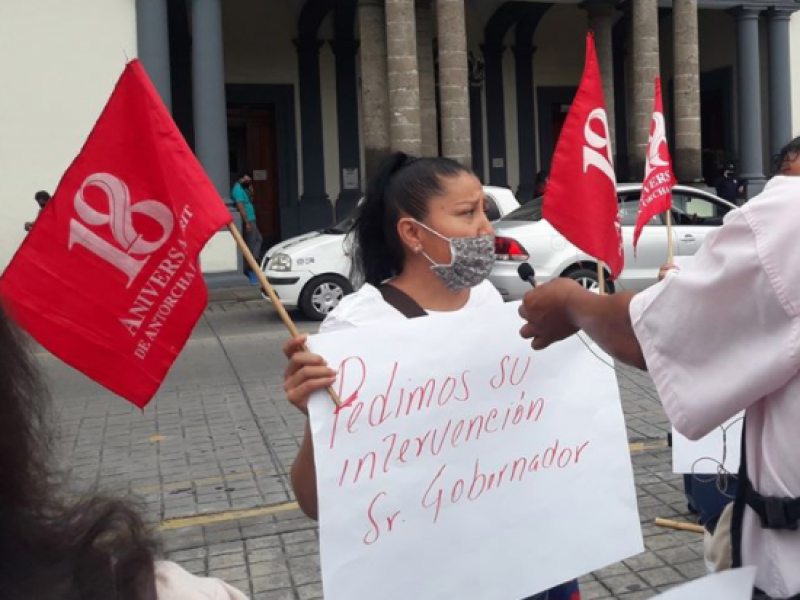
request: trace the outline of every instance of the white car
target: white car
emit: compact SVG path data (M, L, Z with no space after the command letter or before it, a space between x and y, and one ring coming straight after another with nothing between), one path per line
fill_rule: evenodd
M353 286L349 280L350 262L346 241L347 235L355 219L355 213L351 213L340 222L326 229L301 235L282 242L269 249L262 262L262 270L283 304L289 309L298 308L309 318L321 321L336 307L343 296L353 291ZM510 189L488 186L484 186L487 216L493 222L519 208L519 204Z
M534 268L536 281L545 282L555 277L569 277L578 281L588 290L598 289L597 260L580 251L556 231L542 216L542 198L535 198L495 224L497 259L489 278L506 300L519 300L530 288L530 283L521 280L517 272L521 263L527 262ZM619 278L613 282L607 282L608 290L641 290L657 282L658 269L668 261L665 215L657 215L644 227L634 256L632 242L642 184L621 184L617 187L624 245L625 267ZM707 192L686 186L676 186L673 190L673 247L675 256L691 256L699 249L707 234L722 224L723 217L737 206Z

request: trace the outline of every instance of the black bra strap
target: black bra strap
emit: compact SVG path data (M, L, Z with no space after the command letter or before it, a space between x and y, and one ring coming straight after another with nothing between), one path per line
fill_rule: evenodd
M391 284L384 284L379 287L379 291L386 302L406 317L410 319L424 316L428 316L426 312L418 303L405 293Z

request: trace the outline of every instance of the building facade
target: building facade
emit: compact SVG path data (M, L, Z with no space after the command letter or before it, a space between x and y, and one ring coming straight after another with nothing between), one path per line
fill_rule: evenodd
M0 68L5 86L0 99L0 270L23 240L23 222L35 217L34 191L53 189L84 141L128 58L139 56L173 116L222 196L228 199L232 182L240 170L253 172L258 223L267 244L328 225L352 210L362 195L367 177L390 150L449 156L472 166L486 183L510 187L521 199L533 196L536 172L548 169L559 132L582 74L586 31L594 30L620 181L641 179L656 75L662 76L666 115L677 176L686 183L712 182L723 163L732 162L749 182L748 194L758 193L769 172L771 155L800 130L800 18L795 0L751 0L746 4L721 0L627 1L600 0L541 2L525 0L69 0L8 0L0 5ZM208 280L220 284L241 282L241 261L229 233L219 232L200 258Z

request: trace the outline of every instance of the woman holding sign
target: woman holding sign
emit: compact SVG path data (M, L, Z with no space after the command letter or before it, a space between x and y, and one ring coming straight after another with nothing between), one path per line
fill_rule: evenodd
M503 299L487 279L494 262L494 231L484 212L485 199L481 183L471 170L456 162L445 158L414 158L398 152L387 159L370 185L354 226L353 280L364 283L358 291L344 299L322 324L320 333L396 320L503 304ZM337 374L318 356L302 350L305 340L303 336L289 341L284 350L290 361L285 374L285 389L290 402L307 415L308 398L316 391L323 390L334 383ZM292 485L301 509L315 520L318 514L316 480L311 431L307 423L303 442L292 468ZM570 582L537 596L535 600L579 600L578 582Z

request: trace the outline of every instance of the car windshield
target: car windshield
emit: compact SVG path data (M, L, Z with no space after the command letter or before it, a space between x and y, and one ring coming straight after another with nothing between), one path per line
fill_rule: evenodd
M353 210L348 215L332 226L323 229L321 233L332 234L345 234L349 232L355 222L357 210Z
M538 221L542 219L543 196L540 196L529 201L524 204L501 219L501 221Z

